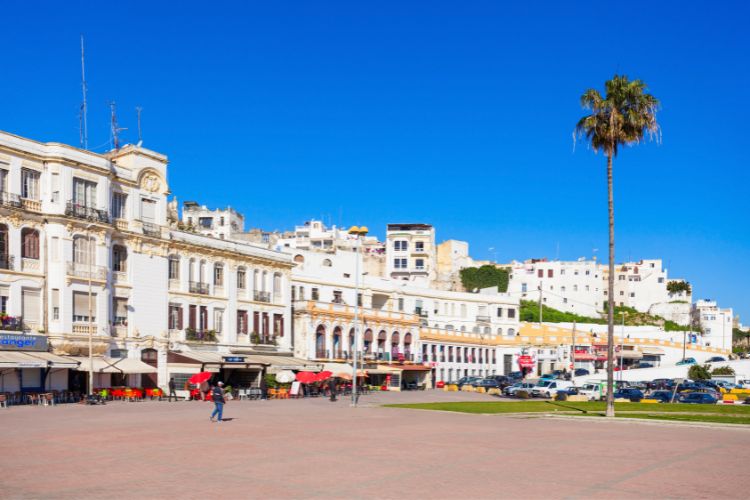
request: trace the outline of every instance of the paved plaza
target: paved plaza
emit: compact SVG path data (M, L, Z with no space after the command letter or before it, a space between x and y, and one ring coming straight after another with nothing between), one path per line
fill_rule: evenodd
M16 407L0 411L2 472L0 494L4 498L494 498L562 498L747 497L743 483L750 454L750 430L696 427L684 425L480 415L385 408L380 403L440 401L492 400L481 394L429 392L364 396L362 408L350 408L347 400L332 403L325 399L229 402L225 410L226 423L209 423L210 404L199 402L116 402L101 406Z

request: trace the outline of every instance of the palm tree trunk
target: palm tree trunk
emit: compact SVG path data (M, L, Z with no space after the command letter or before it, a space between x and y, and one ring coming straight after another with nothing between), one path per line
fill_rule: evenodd
M613 181L613 156L611 151L607 157L608 210L609 222L609 264L608 287L608 300L607 323L608 327L607 346L607 394L606 417L615 417L614 402L614 376L613 372L614 364L614 297L615 264L614 218Z

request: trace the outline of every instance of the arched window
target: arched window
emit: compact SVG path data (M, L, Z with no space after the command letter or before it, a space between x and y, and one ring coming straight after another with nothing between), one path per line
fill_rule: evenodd
M180 264L180 260L179 256L175 255L170 255L169 258L169 276L168 276L170 280L179 280L180 276L180 270L179 268Z
M257 292L258 291L260 291L259 282L260 278L260 274L259 270L255 269L253 273L253 290Z
M332 345L333 349L333 357L338 358L342 358L342 344L341 339L342 333L341 328L337 326L334 330L333 333Z
M245 267L238 267L237 272L237 288L243 290L246 288L246 271Z
M93 239L90 239L82 235L74 236L73 243L73 262L80 264L85 264L94 263L93 254Z
M262 278L261 287L261 291L265 292L267 290L268 284L268 273L267 271L263 271Z
M126 262L127 264L127 250L125 246L119 245L114 245L112 250L113 254L113 271L118 272L127 272Z
M325 328L323 325L319 325L316 330L316 341L315 339L316 358L326 358L325 339Z
M192 257L189 262L189 281L191 282L195 282L196 272L196 260Z
M498 328L497 331L497 335L502 335L503 333L502 328Z
M281 295L281 274L276 272L273 276L273 293L274 297L280 297Z
M220 263L216 263L214 266L214 285L218 287L223 286L224 276L224 266Z
M515 330L513 328L509 328L508 331L508 335L511 336L515 334Z
M300 254L296 255L295 255L293 259L295 263L299 263L300 264L304 263L304 256Z
M324 259L322 263L322 266L327 267L331 267L332 265L332 261L329 259Z
M29 259L39 259L39 234L37 230L30 228L24 228L22 231L22 257Z
M199 267L198 277L200 283L206 283L206 262L205 260L201 260Z

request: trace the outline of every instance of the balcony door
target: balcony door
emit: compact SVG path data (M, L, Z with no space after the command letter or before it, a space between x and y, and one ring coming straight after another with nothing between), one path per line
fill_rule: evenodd
M156 220L156 201L144 198L141 201L141 221L154 224Z
M96 208L96 183L80 179L74 178L74 202L77 206L91 208Z

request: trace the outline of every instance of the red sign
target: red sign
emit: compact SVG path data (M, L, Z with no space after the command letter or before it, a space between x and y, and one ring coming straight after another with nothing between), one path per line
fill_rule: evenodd
M527 355L521 355L523 356L519 356L518 362L519 366L523 368L534 367L535 363L532 357Z

